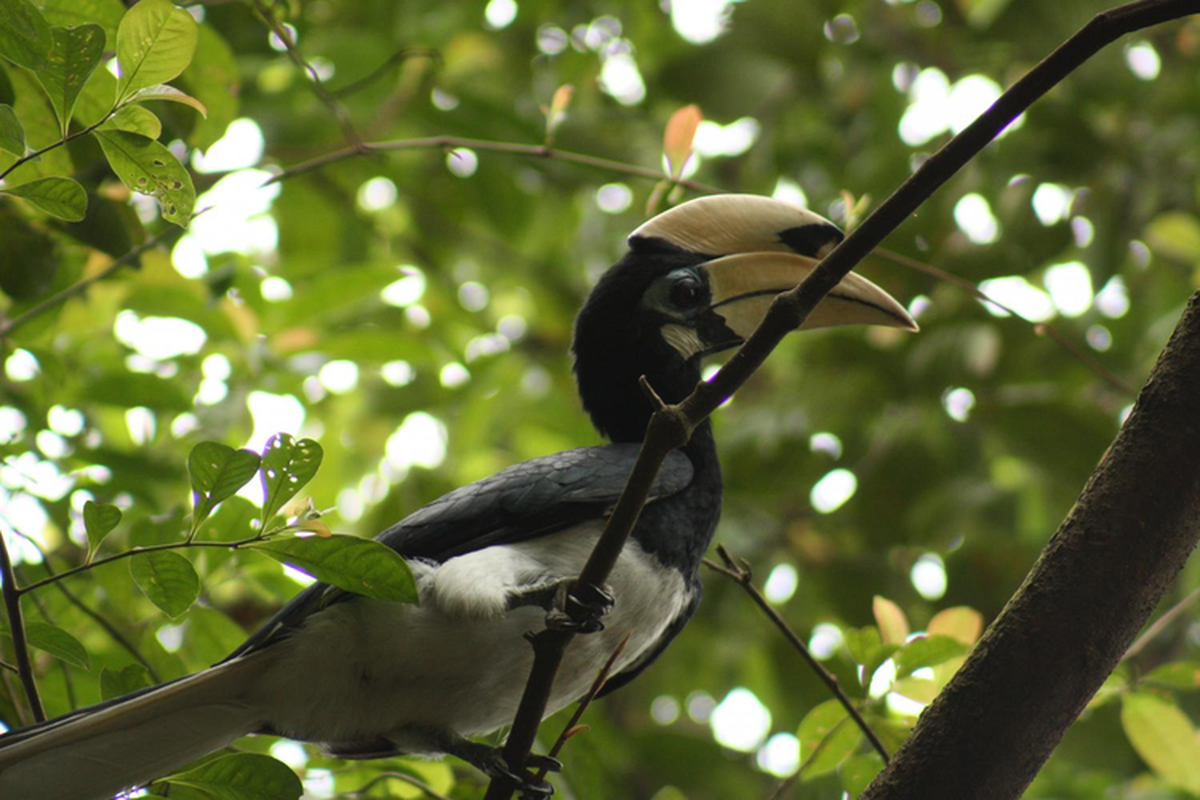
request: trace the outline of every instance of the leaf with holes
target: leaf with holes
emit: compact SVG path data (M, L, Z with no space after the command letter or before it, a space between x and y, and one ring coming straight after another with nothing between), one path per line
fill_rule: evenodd
M29 645L49 654L63 662L86 670L90 668L90 660L87 651L76 638L63 629L44 623L31 622L26 624L26 637Z
M18 65L36 72L41 69L52 46L51 28L37 8L27 0L0 0L0 55Z
M63 177L48 177L0 190L0 192L20 197L54 217L71 222L78 222L86 216L87 196L82 186L72 179Z
M323 450L316 441L309 439L295 440L289 433L277 433L268 440L264 449L260 473L264 498L262 519L265 524L316 475L323 458Z
M151 677L146 668L139 664L131 664L121 669L103 668L100 678L101 699L107 700L129 694L143 688L153 685Z
M101 62L105 43L105 35L102 27L95 24L86 24L70 28L56 27L52 29L52 46L43 68L34 73L47 93L59 121L61 134L66 137L75 105L83 87Z
M197 99L169 85L161 84L140 89L128 97L125 103L137 103L155 100L174 102L188 106L200 113L202 117L207 117L207 109L204 104Z
M219 798L223 800L296 800L303 792L302 784L292 768L270 756L248 753L236 753L211 760L186 772L167 777L150 785L151 792L162 793L172 787L179 787L185 791L170 793L172 795Z
M180 75L192 60L198 39L198 26L190 14L167 0L142 0L125 14L118 29L116 50L120 73L117 90L117 100L120 105L139 89L163 83Z
M120 130L139 135L151 139L157 139L161 134L162 128L161 121L153 112L139 105L124 105L101 126L101 130Z
M217 504L233 495L254 477L261 463L260 455L245 449L237 450L218 442L206 441L198 444L190 451L188 459L188 471L192 489L195 508L192 525L193 533L211 513Z
M111 167L124 184L131 190L156 197L160 202L163 218L182 227L186 226L194 207L195 192L190 174L172 153L159 142L123 130L96 130L95 135Z
M23 127L18 119L12 106L8 105L0 105L0 151L8 152L19 157L25 154L25 135Z
M190 608L199 593L200 581L190 561L177 553L166 550L135 555L130 560L130 572L137 585L155 605L172 618L178 617Z
M336 534L328 537L315 536L274 539L249 545L247 549L257 550L277 560L301 570L321 580L353 593L377 599L399 602L416 603L417 597L414 579L408 565L396 552L375 540Z
M99 547L104 538L116 528L122 517L122 512L117 506L108 504L99 504L89 500L85 504L83 511L83 519L88 542L88 556L89 560Z

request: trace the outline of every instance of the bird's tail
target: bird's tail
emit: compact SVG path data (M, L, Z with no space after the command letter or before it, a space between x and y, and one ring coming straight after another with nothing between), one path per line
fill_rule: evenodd
M262 724L255 709L242 699L245 687L259 672L262 659L252 657L226 662L199 673L0 737L0 797L4 800L104 800L121 791L166 775L254 730Z

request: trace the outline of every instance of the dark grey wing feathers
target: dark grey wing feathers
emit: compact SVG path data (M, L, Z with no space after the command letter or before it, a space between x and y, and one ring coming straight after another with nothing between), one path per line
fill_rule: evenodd
M604 516L617 500L634 465L640 445L616 444L571 450L517 464L490 477L456 489L416 511L375 537L407 559L419 558L438 562L489 546L512 543L546 535L587 520ZM299 626L308 615L350 595L322 582L304 589L227 658L235 658L272 643ZM686 456L676 450L668 455L651 491L651 500L678 493L691 482L694 467Z

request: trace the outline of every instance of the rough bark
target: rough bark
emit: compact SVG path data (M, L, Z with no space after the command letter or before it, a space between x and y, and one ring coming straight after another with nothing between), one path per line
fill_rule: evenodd
M914 733L864 795L864 800L998 799L1019 797L1120 659L1186 561L1200 537L1200 295L1193 297L1139 396L1134 411L1088 481L1082 493L1013 598L989 628L962 669L920 719Z

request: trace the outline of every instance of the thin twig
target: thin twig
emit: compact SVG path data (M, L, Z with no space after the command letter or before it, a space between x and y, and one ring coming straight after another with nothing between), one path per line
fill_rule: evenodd
M406 150L435 149L451 150L461 148L555 160L578 164L609 172L658 181L670 179L660 170L560 149L540 144L525 144L442 135L430 137L369 143L343 148L294 165L273 176L264 185L280 182L363 154ZM702 193L719 193L720 188L688 179L678 179L674 184Z
M389 780L397 780L421 791L424 795L432 800L452 800L447 796L440 793L426 783L414 777L403 773L390 771L381 773L369 781L357 790L348 794L349 797L365 797L367 792L375 786Z
M581 731L577 727L587 709L597 696L607 682L618 659L625 649L632 635L632 629L620 642L602 667L587 694L582 698L548 753L551 758L556 758L562 750L568 740ZM537 774L538 780L543 780L548 772L547 768L542 768Z
M308 74L312 91L329 110L337 121L345 139L355 151L361 151L363 141L345 109L324 85L319 73L300 53L293 35L275 16L263 0L255 0L255 8L275 36L283 45L288 56L293 63Z
M1122 662L1127 661L1135 657L1161 632L1200 598L1200 588L1197 588L1154 621L1145 631L1128 649L1122 658Z
M866 256L907 219L933 194L1032 104L1102 48L1129 32L1195 12L1198 0L1142 1L1101 14L1010 87L993 105L934 154L826 257L798 287L777 296L759 327L709 382L701 382L683 402L652 415L636 464L579 579L579 584L600 587L608 576L638 518L667 453L687 442L693 430L750 378L787 334L798 328L817 304ZM572 634L545 630L534 638L534 662L503 754L513 772L522 770L548 703L552 684ZM509 800L515 787L502 776L491 781L485 800Z
M152 237L115 260L105 268L94 275L85 278L36 305L13 319L0 323L0 339L6 338L14 331L39 316L60 305L69 299L84 292L93 284L106 278L134 261L143 253L160 243L167 244L183 233L183 228L172 226L157 235Z
M18 595L30 592L100 566L143 554L162 551L192 548L207 548L239 550L264 541L266 537L261 535L230 542L206 541L183 541L138 547L65 570L34 582L17 590Z
M778 629L843 707L882 758L885 764L890 760L887 749L840 686L838 679L816 660L804 643L777 611L754 585L751 565L744 559L735 559L723 544L716 549L726 566L718 564L708 559L702 560L705 566L730 578L739 584Z
M6 168L0 172L0 180L4 180L8 175L23 165L76 139L91 133L103 124L118 110L115 106L99 120L91 125L65 136L53 143L34 151L30 152L19 158Z
M3 597L8 616L10 631L13 642L18 673L28 699L35 722L43 722L46 717L38 692L29 653L20 606L20 590L17 585L9 551L2 532L0 532L0 577L3 581Z
M90 608L63 583L54 584L67 600L95 622L119 645L144 667L155 683L162 683L161 678L154 667L115 625L97 611ZM14 533L38 550L42 558L42 565L51 576L56 575L50 563L48 554L37 541L14 527ZM25 577L18 573L23 582Z

